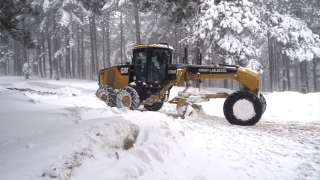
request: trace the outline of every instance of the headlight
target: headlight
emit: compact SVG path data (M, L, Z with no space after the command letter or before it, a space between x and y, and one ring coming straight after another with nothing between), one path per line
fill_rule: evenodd
M168 70L168 74L176 74L177 70Z

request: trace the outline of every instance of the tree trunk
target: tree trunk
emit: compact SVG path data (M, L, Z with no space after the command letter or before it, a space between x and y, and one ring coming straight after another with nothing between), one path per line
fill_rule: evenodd
M37 76L38 76L39 72L38 71L38 58L36 57L39 57L39 52L37 47L36 49L32 51L32 64L33 64L32 66L34 75ZM35 62L36 60L37 62L37 63Z
M93 40L94 42L94 37L93 33L94 33L92 22L93 21L93 17L89 17L89 21L90 33L90 37L91 53L91 68L90 79L93 80L95 72L95 61L94 57L95 59L94 43Z
M14 64L14 75L16 76L20 76L22 75L21 71L22 73L22 66L20 64L20 46L19 42L15 41L14 42L14 48L13 50L14 54L13 52Z
M176 22L174 25L174 48L176 51L176 53L174 55L174 62L172 62L172 64L177 63L178 63L179 54L178 50L179 52L178 45L178 27Z
M22 65L24 62L28 62L29 64L28 56L28 52L26 47L24 45L23 47L23 59L22 57L23 60Z
M46 57L45 53L46 55L45 46L45 40L44 31L41 32L42 38L42 51L43 57L42 55L43 59L43 73L44 71L43 75L44 73L44 78L46 78L46 69L47 71L46 66L46 60L45 55Z
M298 62L295 66L295 74L294 72L295 76L295 91L300 92L299 86L300 88L299 83L299 79L300 81L299 74L299 64Z
M316 67L317 69L317 60L318 62L320 58L314 58L313 61L313 80L314 88L314 92L317 92L318 91L317 78Z
M300 63L301 82L301 92L304 93L308 93L309 91L309 86L307 72L307 64L306 60L302 61Z
M81 30L81 66L82 64L81 69L82 79L86 79L86 73L85 68L84 68L86 64L85 65L85 60L84 55L85 57L84 51L85 53L84 44L84 31L82 27ZM81 13L80 20L81 18L81 22L83 22L83 13Z
M38 46L37 49L37 57L38 65L39 77L42 78L43 78L42 66L42 62L41 58L42 60L41 55L41 46Z
M188 46L186 43L184 50L184 64L188 64Z
M279 47L280 46L278 46L276 41L272 42L274 43L274 66L275 76L274 76L275 78L274 85L276 85L275 90L279 92L280 90L280 70L281 70L279 66L279 54L280 52L278 51Z
M75 61L75 52L74 47L70 47L71 52L71 56L72 68L72 78L75 78L75 66L76 68ZM73 28L73 23L71 23L71 39L74 40L74 36L73 31L74 33ZM70 46L70 42L69 45Z
M287 82L288 78L287 80L286 70L290 68L286 66L286 55L284 54L282 54L282 66L283 64L282 73L282 79L283 83L282 87L283 86L282 90L285 91L287 90Z
M23 46L23 56L24 62L22 62L22 64L25 62L28 62L29 64L28 56L27 47L25 46ZM22 21L22 29L26 29L25 26L25 21Z
M58 58L58 67L59 71L58 71L59 73L59 77L65 77L65 72L63 68L62 67L62 56L60 55L56 58ZM58 47L57 45L58 48L57 49L62 46L61 44L61 40L59 39L57 39L57 41Z
M137 3L133 2L134 10L135 23L136 37L136 44L141 44L140 30L140 26L139 13L137 5Z
M74 78L75 80L76 76L75 78L76 74L75 76L76 72L76 68L74 67L76 67L75 62L75 51L73 47L70 48L71 52L71 56L72 68L72 78Z
M65 62L66 64L66 78L69 79L71 78L70 65L70 43L69 32L67 28L66 28L65 32L65 36L66 50Z
M4 61L4 75L9 75L8 71L8 67L7 67L9 63L9 60L5 60L7 61Z
M288 91L292 91L291 85L290 70L290 61L289 57L285 56L286 67L287 73L286 71L287 79Z
M55 80L59 80L59 76L58 63L58 55L55 54L57 53L59 48L58 47L58 37L56 29L55 12L54 14L53 12L52 17L52 22L53 38L53 43L52 47L53 51L53 56L52 69L53 75L52 73L52 78Z
M103 68L106 68L106 64L105 53L105 28L103 25L102 30L102 54Z
M51 38L52 34L52 28L50 19L48 20L47 29L46 27L47 34L48 52L49 68L49 76L51 80L52 78L52 72L53 74L52 68L53 64L52 66L52 53L51 42L52 36Z
M99 65L98 53L97 40L97 33L96 24L95 15L93 15L93 19L92 23L93 27L93 40L94 40L93 42L94 46L95 66L95 71L93 75L94 79L94 80L98 80L97 77L98 79Z
M111 63L110 56L111 52L110 45L110 21L109 14L107 14L106 21L106 65L107 67L111 67Z
M273 57L274 59L273 54L273 44L271 36L270 38L270 34L268 31L268 42L269 58L269 70L270 74L269 72L270 76L270 89L272 93L274 89L273 86L274 78L273 80L274 74L274 68Z
M127 59L126 52L126 39L124 36L123 43L123 50L124 54L123 52L124 56L124 63L128 61L127 60L126 57Z
M121 64L123 64L123 22L122 11L120 14L120 56Z
M51 42L51 31L50 33L48 27L47 30L48 34L47 39L48 46L47 44L48 48L48 52L49 68L49 76L51 80L52 78L52 57Z
M18 71L17 62L17 44L14 40L13 45L13 62L14 60L13 65L13 75L17 75Z
M269 91L268 88L268 78L267 74L264 73L263 76L263 84L264 86L263 91L268 92Z
M77 31L76 29L77 33L77 78L82 78L81 75L81 70L80 72L81 66L81 61L80 46L80 33L81 35L79 25L78 23L76 27Z

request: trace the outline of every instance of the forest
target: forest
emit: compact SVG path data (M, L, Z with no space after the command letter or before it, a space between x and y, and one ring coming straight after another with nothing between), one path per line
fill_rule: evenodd
M97 80L98 70L131 61L132 47L137 44L146 44L167 43L175 49L174 56L174 63L204 64L234 64L255 70L261 74L261 91L269 92L294 91L305 93L320 92L320 0L314 0L0 0L0 75L23 76L22 67L24 62L31 64L33 76L58 80L60 78ZM206 80L202 86L231 88L236 90L237 84L228 80ZM188 52L188 56L184 57L184 52Z

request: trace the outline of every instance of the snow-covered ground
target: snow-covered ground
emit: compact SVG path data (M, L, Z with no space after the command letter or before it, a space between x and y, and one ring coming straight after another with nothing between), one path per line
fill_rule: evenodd
M193 114L185 119L178 118L175 109L175 105L165 103L160 112L133 111L108 107L94 96L95 91L98 87L97 82L80 80L68 80L64 79L57 81L32 77L26 81L22 77L0 76L0 179L152 179L253 179L286 179L290 180L299 179L320 180L320 93L303 94L292 92L282 92L264 93L267 103L267 109L261 120L254 126L246 127L231 125L225 119L222 111L223 99L216 99L201 103L206 114ZM181 88L174 87L171 93L172 98ZM206 88L202 91L226 91L222 89Z

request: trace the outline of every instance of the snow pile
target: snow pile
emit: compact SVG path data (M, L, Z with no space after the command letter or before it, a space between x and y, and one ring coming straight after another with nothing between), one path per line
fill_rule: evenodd
M63 87L65 88L61 88L56 91L60 94L64 94L70 96L70 95L75 96L82 95L82 94L81 90L71 87Z

